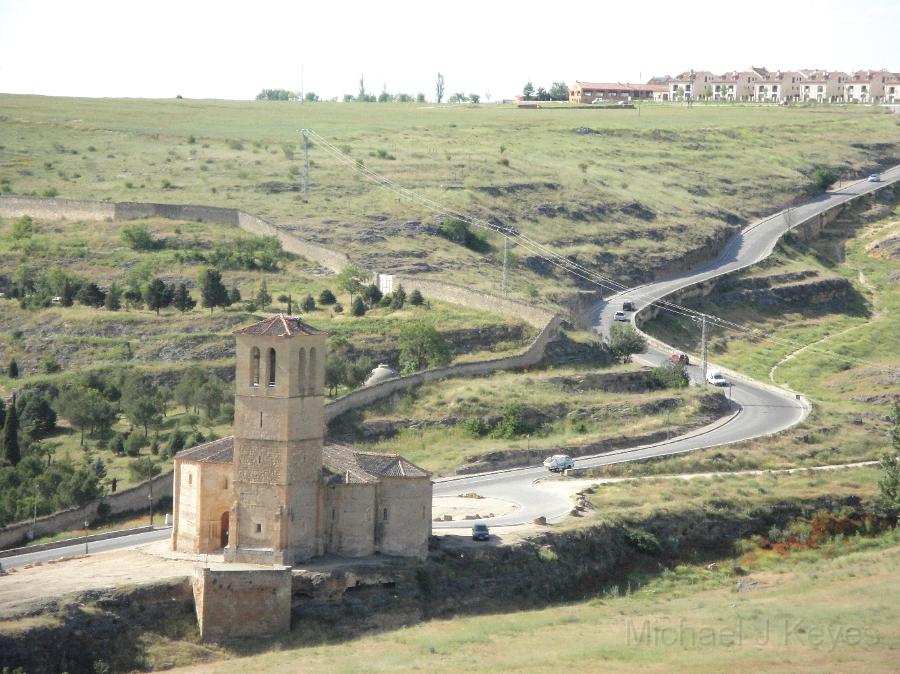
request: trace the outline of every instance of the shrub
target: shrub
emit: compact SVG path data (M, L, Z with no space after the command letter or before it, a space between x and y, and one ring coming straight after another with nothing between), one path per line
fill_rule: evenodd
M679 362L668 361L653 369L652 374L653 383L656 388L683 388L689 385L689 377L685 365Z
M135 457L140 454L140 450L147 445L147 439L140 435L140 433L132 432L125 442L124 451L128 456Z
M527 415L525 407L521 403L515 402L509 402L504 406L501 419L490 433L492 437L509 439L529 434L533 432L538 426L536 422L532 418Z
M233 150L240 151L244 149L242 142L238 140L229 140L228 143L228 147Z
M490 246L484 237L471 231L468 223L458 218L447 218L442 223L440 232L442 236L453 242L464 246L476 252L485 252L489 250Z
M113 438L110 444L110 448L116 455L120 455L124 454L125 450L125 438L121 433L117 433Z
M155 239L150 229L146 225L136 224L123 228L121 235L122 240L133 250L152 250L161 247L160 242Z
M406 301L406 293L402 285L399 285L396 291L392 295L391 308L397 310L402 309Z
M363 296L366 302L373 308L379 305L383 295L380 289L374 283L365 287L362 291Z
M318 303L325 306L334 305L336 302L336 298L332 291L326 288L320 294L318 299Z
M421 293L418 289L414 289L409 297L409 303L413 306L420 306L424 303L424 299Z
M629 362L632 354L645 352L647 346L645 338L639 334L633 326L629 324L616 323L610 328L609 346L614 356L622 362Z
M343 308L342 304L336 302L333 306L333 311L336 313L341 313L343 312Z
M316 303L313 297L309 293L301 303L301 309L306 312L314 311L316 307Z
M635 528L626 530L626 543L639 552L650 555L655 555L661 553L661 546L656 536L650 532L639 528Z
M506 167L510 167L510 163L509 159L505 157L501 157L498 161L497 163L502 166Z
M473 417L463 421L460 426L465 433L471 437L476 438L485 436L490 430L487 424L479 417Z
M14 222L12 230L12 235L14 239L19 240L29 238L34 234L34 227L32 218L27 215L23 215Z
M831 188L838 179L837 173L829 169L820 167L814 170L811 176L812 183L821 191L824 192Z
M359 317L363 316L366 312L366 308L364 303L361 297L357 296L354 300L351 309L351 314L354 316Z

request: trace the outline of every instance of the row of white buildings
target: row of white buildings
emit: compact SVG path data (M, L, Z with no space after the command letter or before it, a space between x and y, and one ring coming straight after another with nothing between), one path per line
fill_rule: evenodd
M667 78L668 91L656 95L657 100L689 100L693 99L768 102L813 102L900 103L900 74L884 70L862 70L849 74L845 72L808 69L793 71L772 71L759 67L753 67L744 71L734 71L719 75L706 71L687 71L673 78Z
M569 91L569 103L584 104L605 100L706 101L745 101L777 103L802 102L836 103L841 102L868 103L900 103L900 74L884 70L861 70L850 74L840 71L809 69L794 71L771 71L761 66L742 71L733 71L720 75L707 71L686 71L675 77L655 77L645 84L619 83L596 83L576 81Z

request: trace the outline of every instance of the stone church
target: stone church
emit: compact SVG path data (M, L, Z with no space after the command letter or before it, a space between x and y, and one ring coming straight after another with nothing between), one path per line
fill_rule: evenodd
M178 452L175 458L172 549L194 554L224 551L225 561L291 565L325 554L355 557L378 553L425 558L431 527L432 484L429 473L397 455L367 453L342 445L324 445L324 381L325 335L294 317L277 315L237 331L234 435Z

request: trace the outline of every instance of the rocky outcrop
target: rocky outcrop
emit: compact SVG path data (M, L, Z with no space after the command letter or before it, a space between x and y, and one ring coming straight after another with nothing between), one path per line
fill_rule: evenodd
M730 291L717 294L715 299L718 304L727 305L739 303L746 303L764 307L774 307L779 306L805 308L827 308L833 310L840 310L846 308L850 295L854 292L852 286L847 279L839 277L780 285L769 287L762 286L755 289ZM754 279L747 279L744 281L754 281Z

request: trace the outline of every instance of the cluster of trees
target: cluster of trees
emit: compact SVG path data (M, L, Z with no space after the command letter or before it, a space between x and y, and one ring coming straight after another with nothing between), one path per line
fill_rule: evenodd
M365 86L364 77L360 76L358 93L355 95L347 93L343 97L343 102L370 102L389 103L393 102L408 103L415 102L420 103L424 103L426 99L424 93L419 93L414 96L406 93L398 93L392 94L388 92L385 85L380 94L376 95L367 91Z
M361 385L369 375L374 366L372 360L367 355L360 356L354 360L349 360L345 353L333 352L328 355L325 364L325 386L330 396L334 397L341 386L346 386L352 389Z
M279 270L279 264L285 256L281 243L275 236L258 237L239 239L216 245L209 250L204 249L197 241L190 247L180 245L174 256L176 261L182 263L197 263L206 264L221 269L234 269L273 272Z
M277 271L279 263L285 256L280 240L273 236L266 236L243 238L215 245L208 251L197 238L190 244L180 241L172 243L156 237L146 224L134 224L124 228L121 234L123 241L134 250L143 251L161 250L170 247L175 250L174 257L178 263L202 263L222 269L240 269L250 271Z
M427 306L425 299L418 289L414 289L408 296L402 284L392 293L384 295L375 283L366 283L369 275L354 266L348 266L339 273L336 279L337 290L347 293L350 297L351 314L355 316L362 316L370 309L378 307L399 310L408 302L413 306Z
M16 396L8 407L0 401L0 526L30 516L36 508L39 515L89 502L116 488L116 479L107 479L105 462L99 457L91 459L87 452L80 462L67 457L54 461L56 446L49 437L56 432L58 416L67 419L79 433L83 448L86 437L95 439L98 448L107 448L120 455L136 457L128 467L135 481L148 479L160 473L158 456L169 458L176 452L209 439L196 429L199 413L217 421L234 416L227 385L217 377L193 366L186 371L173 390L159 385L149 377L137 371L125 371L107 375L92 373L81 375L61 389L27 389ZM161 438L168 402L171 398L186 408L188 430L174 429ZM133 427L129 432L115 432L114 428L122 417ZM140 453L148 448L149 456Z
M549 90L542 87L536 87L529 80L523 88L522 92L525 100L554 101L566 101L569 97L569 92L567 84L562 81L555 82L550 86Z
M282 89L262 89L256 96L256 100L283 101L297 101L301 99L300 93ZM308 102L315 102L319 100L319 96L313 92L307 92L301 97Z

